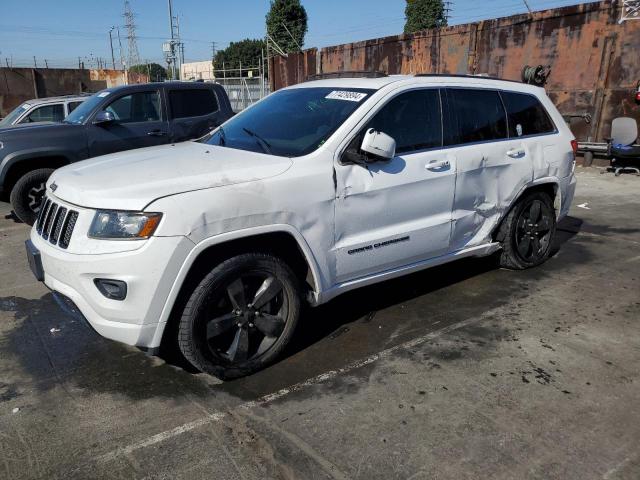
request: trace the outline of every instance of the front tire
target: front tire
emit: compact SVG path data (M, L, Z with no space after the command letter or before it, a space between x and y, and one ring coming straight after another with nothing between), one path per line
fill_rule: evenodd
M29 225L33 225L38 215L46 189L46 182L55 169L42 168L34 170L27 173L20 178L13 187L10 194L10 201L16 216L23 222Z
M502 250L500 256L500 265L506 268L519 270L533 267L542 264L549 257L552 243L556 229L556 218L552 200L545 192L532 192L525 195L512 209L502 223L498 236L502 244Z
M296 276L282 260L271 255L255 253L247 253L230 258L214 268L199 284L192 293L185 307L178 328L178 344L183 355L197 370L225 379L234 378L250 374L265 367L278 357L290 340L297 324L300 310L300 288Z

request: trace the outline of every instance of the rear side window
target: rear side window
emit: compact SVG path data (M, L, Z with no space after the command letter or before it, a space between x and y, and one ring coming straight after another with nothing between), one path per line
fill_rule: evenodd
M546 111L537 98L533 95L523 94L512 92L501 92L502 98L507 111L509 122L509 136L512 137L550 133L555 131L555 127Z
M454 114L454 122L457 121L458 131L458 138L456 144L473 143L507 138L507 117L498 92L484 89L448 89L449 104Z
M78 101L73 101L75 102L69 102L68 105L68 112L70 113L78 107L82 102Z
M218 110L218 103L214 92L209 89L179 89L179 90L169 90L169 101L173 118L180 118L200 116L210 114Z
M435 89L426 89L407 92L399 95L387 103L373 118L368 124L365 130L371 128L385 133L396 139L396 153L413 151L442 146L442 127L441 106L439 90Z
M54 104L50 105L47 105L37 108L19 123L41 122L45 121L54 122L61 122L65 116L64 111L63 104Z

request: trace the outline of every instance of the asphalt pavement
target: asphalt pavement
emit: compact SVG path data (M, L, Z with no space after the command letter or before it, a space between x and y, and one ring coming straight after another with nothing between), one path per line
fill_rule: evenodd
M0 478L267 479L639 479L640 467L640 178L628 174L617 179L594 168L578 168L578 190L570 215L559 226L554 256L540 268L519 272L497 269L492 259L468 259L346 294L321 308L306 310L292 346L280 362L248 378L227 382L188 371L132 348L102 339L81 323L65 317L44 285L35 281L26 263L23 244L29 229L12 218L8 204L0 202Z

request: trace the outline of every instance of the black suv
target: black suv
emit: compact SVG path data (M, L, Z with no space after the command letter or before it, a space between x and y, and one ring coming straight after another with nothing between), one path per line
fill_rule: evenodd
M28 224L33 224L39 210L47 179L55 169L67 164L92 157L131 149L184 141L201 137L233 115L228 97L221 85L208 83L166 82L124 86L103 90L90 97L74 110L61 124L51 124L19 125L0 130L0 193L10 193L10 200L15 213L19 219Z

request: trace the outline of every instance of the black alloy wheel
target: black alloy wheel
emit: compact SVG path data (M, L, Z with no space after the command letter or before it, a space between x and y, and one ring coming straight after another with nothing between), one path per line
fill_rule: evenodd
M262 368L278 357L289 341L297 323L300 307L300 297L297 279L285 262L274 256L258 253L247 253L229 259L214 268L200 283L193 292L183 312L178 331L178 341L180 349L187 360L199 370L226 379L246 375Z
M496 237L502 247L500 254L500 266L511 269L524 269L536 266L546 261L550 254L556 228L556 214L551 197L546 192L534 190L524 195L509 212L500 225Z
M516 249L521 259L528 263L534 263L546 253L549 248L552 235L553 213L547 204L538 199L533 199L523 208L518 219L515 236Z

